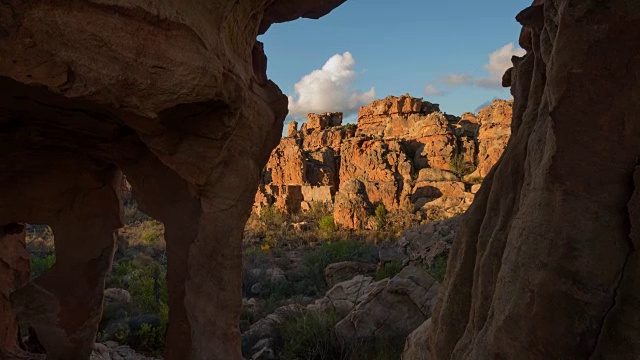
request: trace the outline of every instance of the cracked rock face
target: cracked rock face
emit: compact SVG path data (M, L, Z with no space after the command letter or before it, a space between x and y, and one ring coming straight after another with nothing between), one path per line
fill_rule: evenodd
M121 226L121 173L125 175L142 210L165 224L168 256L168 279L171 307L165 359L240 359L239 329L242 231L252 205L261 170L279 139L287 109L287 99L266 76L266 58L256 37L272 24L304 17L319 18L344 0L309 1L249 0L231 3L223 0L163 1L94 0L81 2L60 0L32 2L17 0L0 4L0 226L1 262L0 269L0 359L24 355L17 341L16 316L32 325L47 353L47 359L89 359L101 313L104 279L113 259L115 229ZM21 223L48 224L54 230L57 262L50 272L29 283L24 258L24 232Z
M527 53L523 58L513 58L514 66L504 79L514 95L512 135L501 159L485 180L467 214L463 216L449 258L447 272L432 319L430 346L432 359L634 359L640 357L639 300L638 222L638 159L640 155L640 101L640 56L628 49L640 45L640 7L637 2L625 0L596 1L538 0L516 17L523 26L520 42Z

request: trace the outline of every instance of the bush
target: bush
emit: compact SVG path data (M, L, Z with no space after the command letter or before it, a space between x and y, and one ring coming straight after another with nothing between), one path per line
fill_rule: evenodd
M287 321L282 325L280 334L282 340L281 359L286 360L295 360L299 359L310 360L333 360L348 359L338 342L334 329L335 325L339 320L335 313L320 313L310 312L293 318Z
M165 265L160 261L139 255L135 260L124 260L118 263L113 270L107 277L106 286L126 289L132 296L132 304L124 304L119 307L110 306L105 309L101 323L101 329L105 329L109 324L118 321L117 330L109 335L106 331L101 332L100 341L114 340L121 344L129 345L139 352L151 355L162 354L164 347L164 340L168 324L168 291ZM139 318L140 316L158 319L152 323L143 323L136 327L130 327L130 319Z
M286 240L288 236L286 222L287 224L288 219L286 214L273 205L268 207L263 208L260 213L260 219L264 227L265 242L272 247L276 247L281 240Z
M386 207L381 203L376 207L375 212L375 217L378 231L379 230L381 230L385 228L387 222L386 218L388 213Z
M441 283L444 279L446 271L447 263L447 256L440 256L435 258L431 266L427 271L428 274L436 280Z
M144 245L153 245L159 242L163 239L163 234L161 230L154 226L150 226L145 228L141 236L141 240Z
M335 326L340 319L334 312L323 313L319 312L308 312L297 316L284 322L280 330L281 346L280 351L282 360L396 360L400 359L406 336L392 336L387 338L362 340L344 343L339 340L335 331Z
M328 210L328 206L326 203L318 201L312 201L309 205L309 210L304 213L304 218L313 221L318 221L327 215L330 215Z
M43 257L32 256L31 261L31 277L34 278L40 276L47 271L52 268L56 261L55 254L51 253Z
M475 168L474 164L465 161L463 154L456 154L451 158L450 163L450 170L459 177L461 178L465 176L474 172L476 168Z
M272 230L280 228L284 224L286 220L286 215L279 209L272 205L271 206L265 207L260 211L260 218L263 222L268 230Z
M140 211L138 205L136 201L132 199L129 200L124 203L124 216L125 224L129 226L138 223L140 223L151 220L151 218L145 214Z
M327 288L324 278L324 270L329 264L346 261L353 261L374 263L377 258L376 252L371 245L362 242L354 241L340 241L333 243L324 243L305 255L304 260L304 277L312 291L306 295L321 295L325 293Z
M334 216L332 215L328 215L323 217L322 217L318 223L318 228L321 233L327 235L331 234L335 232L335 225Z
M385 264L377 270L375 277L376 281L380 281L380 280L388 278L392 278L399 273L402 269L402 265L397 259L392 261Z

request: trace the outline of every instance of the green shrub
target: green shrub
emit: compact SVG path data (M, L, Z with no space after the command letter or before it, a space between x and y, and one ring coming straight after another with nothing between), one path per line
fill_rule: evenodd
M160 349L164 348L164 342L166 330L166 326L160 325L155 326L144 322L134 335L134 341L138 351L148 353L159 353Z
M386 207L381 203L376 207L375 212L375 217L378 231L384 229L387 223L387 215L388 213Z
M444 279L446 271L447 263L447 256L440 256L435 258L431 266L427 271L428 274L436 280L441 283Z
M135 306L144 313L151 314L158 314L162 308L168 304L168 291L166 279L166 270L159 263L153 265L135 269L131 274L131 278L129 282L128 290L132 297Z
M377 270L375 277L376 281L379 281L386 278L392 278L399 273L402 269L402 265L397 259L392 261L385 264Z
M321 312L308 312L297 316L284 322L280 330L281 347L280 351L282 360L395 360L399 360L404 346L406 334L400 333L388 337L354 341L345 343L340 342L335 331L335 325L340 319L334 312L325 313Z
M152 245L159 241L162 237L162 234L158 232L154 229L146 229L143 233L141 237L141 240L143 244L148 245Z
M140 211L138 205L136 201L130 198L124 205L124 216L125 224L130 226L135 224L140 223L151 220L151 218L145 214Z
M327 235L331 234L335 232L335 227L334 216L332 215L328 215L323 217L322 217L318 223L318 228L321 233Z
M324 280L324 270L329 264L346 261L353 261L375 263L377 256L375 251L370 244L356 241L339 241L332 243L324 243L305 255L304 260L304 274L305 278L313 292L306 295L320 295L325 293L327 286Z
M474 164L465 161L463 154L456 154L451 158L450 163L450 170L459 177L461 178L465 176L474 172L476 168L475 168Z
M328 214L327 204L323 202L318 201L310 202L309 210L304 214L306 218L312 221L318 221Z
M264 223L267 229L276 229L281 227L285 223L286 219L286 215L279 209L272 205L271 206L265 207L260 211L260 218Z
M55 254L51 253L43 257L33 256L31 259L31 274L32 278L38 277L47 271L52 268L56 261Z
M287 321L282 325L280 334L282 340L281 359L286 360L295 360L299 359L310 360L333 360L348 359L338 342L334 329L335 325L338 321L336 314L332 313L309 312L293 318Z

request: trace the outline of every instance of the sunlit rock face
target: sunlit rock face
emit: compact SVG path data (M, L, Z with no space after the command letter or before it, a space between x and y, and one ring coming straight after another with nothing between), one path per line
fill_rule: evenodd
M0 275L0 359L24 356L18 342L16 317L31 324L50 359L87 359L90 355L101 315L104 279L110 268L114 249L114 231L121 226L121 180L124 173L142 210L166 224L170 312L166 359L241 359L238 320L240 312L241 235L252 205L261 171L279 140L287 110L287 99L266 76L266 58L256 37L272 24L304 17L319 18L344 0L307 1L249 0L234 3L220 0L169 1L159 0L140 2L109 0L75 2L61 1L31 2L13 1L0 4L0 209L1 270ZM23 223L48 224L54 230L57 262L50 271L33 281L28 281L28 259L25 267Z
M515 99L510 140L502 158L484 181L471 207L461 220L450 256L446 275L431 322L430 339L431 359L634 359L640 357L640 331L638 327L640 287L638 280L640 264L636 250L640 236L638 218L640 208L638 159L640 155L640 81L640 57L632 49L640 43L640 7L637 2L624 0L599 1L539 0L517 16L523 27L519 42L528 54L513 58L514 67L505 75L504 84L510 86Z
M496 100L476 114L466 113L459 117L440 112L439 105L408 95L387 97L360 108L356 124L342 124L342 113L308 114L307 120L297 131L297 122L291 122L287 135L273 152L263 173L261 185L256 195L254 210L258 214L266 207L273 206L288 214L311 208L311 203L320 201L333 211L336 226L346 229L374 229L373 212L380 205L391 211L414 213L424 221L450 217L464 212L472 202L478 183L498 161L509 139L513 101ZM296 195L305 187L332 193L322 198Z

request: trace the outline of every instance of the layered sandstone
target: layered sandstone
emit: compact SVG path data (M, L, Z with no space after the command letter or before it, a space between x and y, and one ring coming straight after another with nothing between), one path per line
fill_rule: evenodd
M332 195L320 198L323 203L334 203L334 217L337 225L346 228L373 228L376 224L371 218L376 207L383 205L387 210L414 211L424 215L426 220L453 216L466 210L474 198L473 185L461 178L466 175L467 181L478 181L499 158L508 138L512 102L496 100L477 115L466 113L460 118L442 113L438 105L407 95L398 97L391 96L360 108L357 125L348 124L342 127L342 113L309 114L306 122L299 131L291 130L272 154L263 174L263 183L256 196L255 211L273 205L288 213L310 208L310 203L319 199L308 196L297 197L303 202L299 206L289 195L298 188L329 188ZM472 175L455 172L476 167L477 171Z
M430 337L430 359L640 359L640 330L638 326L640 295L638 246L640 173L638 163L640 155L639 94L640 57L629 49L640 42L640 6L625 0L596 1L536 0L533 5L520 13L516 18L523 26L519 44L528 52L522 57L513 57L513 66L503 78L514 96L511 137L501 159L485 179L471 207L463 217L450 253L446 276L429 326L421 327Z
M241 241L244 224L250 211L262 169L279 140L287 110L287 99L266 76L266 57L256 37L274 23L303 17L320 18L344 0L313 1L251 0L233 4L221 0L131 2L108 0L100 1L4 2L0 7L0 241L2 248L0 271L0 359L28 358L18 341L17 319L31 325L49 360L89 359L102 313L104 279L113 261L115 230L122 225L121 181L123 172L131 184L133 195L145 212L164 223L166 231L170 310L165 359L241 359L238 323L241 307ZM49 224L55 236L56 263L49 272L29 282L22 223Z

